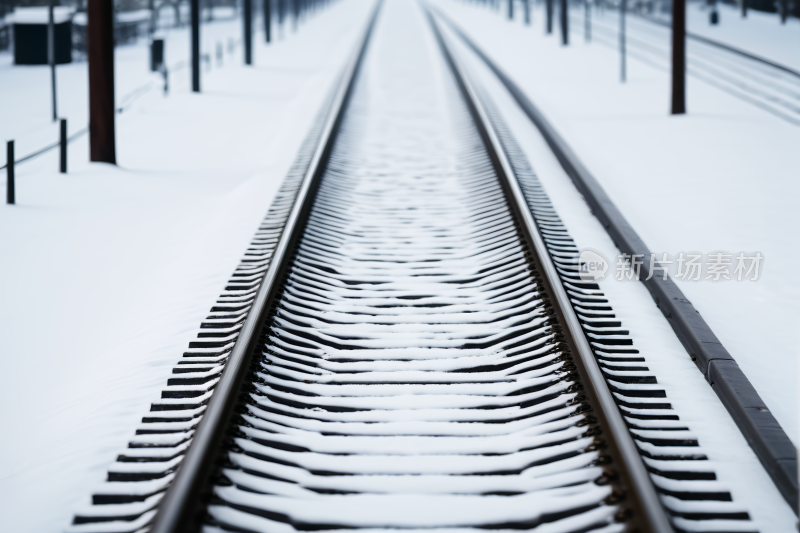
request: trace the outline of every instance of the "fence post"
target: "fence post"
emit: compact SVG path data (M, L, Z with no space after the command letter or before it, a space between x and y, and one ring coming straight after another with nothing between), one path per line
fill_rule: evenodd
M15 194L14 171L14 141L10 139L7 143L7 164L6 168L7 172L7 204L15 204Z
M67 134L67 119L60 119L60 173L67 173L67 145L68 141Z

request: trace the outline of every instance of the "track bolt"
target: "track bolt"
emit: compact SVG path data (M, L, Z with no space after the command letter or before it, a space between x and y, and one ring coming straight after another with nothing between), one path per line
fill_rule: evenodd
M604 500L604 503L608 505L613 505L618 503L626 498L626 493L618 489L613 489L612 493Z
M616 513L614 517L615 522L624 522L630 520L633 516L633 511L629 508L625 508Z
M612 463L613 459L608 455L600 455L593 463L594 465L599 466L607 465Z

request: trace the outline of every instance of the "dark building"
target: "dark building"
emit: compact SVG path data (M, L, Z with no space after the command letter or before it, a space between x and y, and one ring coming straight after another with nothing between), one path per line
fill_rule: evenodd
M48 64L48 8L39 7L35 8L18 8L13 15L14 62L18 65L43 65ZM70 8L59 7L55 8L55 58L56 64L63 64L72 62L72 35L71 12Z

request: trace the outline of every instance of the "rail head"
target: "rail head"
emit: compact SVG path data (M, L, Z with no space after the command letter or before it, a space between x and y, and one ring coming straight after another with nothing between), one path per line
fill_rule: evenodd
M591 402L603 414L600 422L604 432L604 437L612 442L611 454L615 463L620 466L621 484L633 502L632 506L639 511L627 518L633 530L646 531L652 533L672 533L673 529L666 514L635 444L607 385L552 261L505 152L469 76L449 47L432 12L426 4L425 9L437 40L450 67L485 144L507 196L510 206L517 216L521 229L534 251L534 262L544 275L545 289L555 300L558 319L567 329L566 341L573 352L578 355L577 367Z
M249 371L253 355L258 346L260 333L277 293L293 248L299 236L313 199L314 190L324 169L366 52L382 3L378 0L352 56L340 76L320 138L269 266L262 280L253 303L230 355L228 361L174 479L159 505L150 530L151 533L175 533L199 530L205 515L203 509L211 495L210 481L219 461L219 451L228 429L229 421L238 402L244 380Z

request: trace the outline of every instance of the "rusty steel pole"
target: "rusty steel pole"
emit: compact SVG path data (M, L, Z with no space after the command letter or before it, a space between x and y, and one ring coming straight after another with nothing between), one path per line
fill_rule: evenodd
M115 143L114 57L113 14L113 0L88 0L87 14L88 18L87 36L88 42L89 98L89 115L90 161L116 164Z
M672 23L672 71L671 114L686 114L686 109L685 89L686 81L686 0L673 0Z

